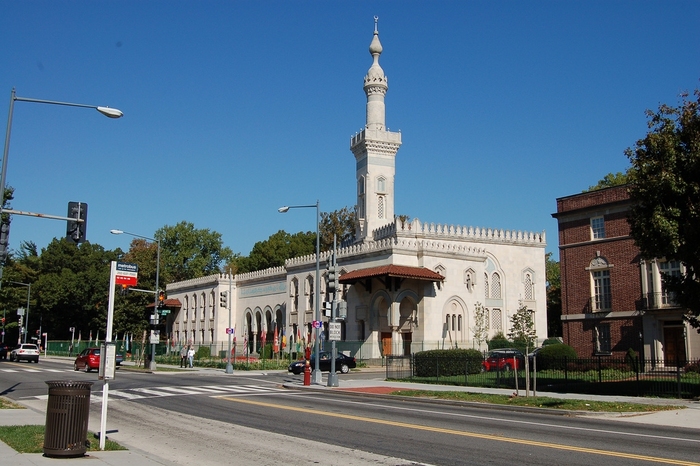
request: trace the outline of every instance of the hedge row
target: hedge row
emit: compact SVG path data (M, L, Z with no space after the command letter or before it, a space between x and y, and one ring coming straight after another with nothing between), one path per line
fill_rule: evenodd
M472 374L481 372L483 359L483 355L480 351L473 349L450 349L446 350L434 350L419 352L414 355L414 375L418 377L425 377L450 376Z

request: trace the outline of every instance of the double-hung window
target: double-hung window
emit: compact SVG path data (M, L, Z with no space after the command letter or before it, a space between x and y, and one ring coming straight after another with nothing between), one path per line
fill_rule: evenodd
M592 239L600 239L605 238L605 228L604 217L600 216L601 217L594 217L590 219L591 233Z
M593 278L594 291L593 310L598 311L609 310L612 306L611 286L610 279L610 270L599 270L592 272Z

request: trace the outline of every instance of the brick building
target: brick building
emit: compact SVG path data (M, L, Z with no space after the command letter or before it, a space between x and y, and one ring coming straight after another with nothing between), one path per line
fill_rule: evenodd
M700 335L683 320L684 310L676 305L672 295L663 289L662 273L679 274L683 266L679 262L660 259L644 261L631 236L627 216L631 205L626 186L618 186L557 199L557 211L553 216L558 222L562 296L562 318L564 342L574 347L580 356L607 355L622 356L630 349L641 352L644 358L658 359L660 364L674 366L700 356Z

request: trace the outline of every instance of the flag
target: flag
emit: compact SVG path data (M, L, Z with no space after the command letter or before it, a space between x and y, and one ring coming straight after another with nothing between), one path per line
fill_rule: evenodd
M81 331L79 331L78 340L78 347L80 347L81 337Z
M244 353L246 357L248 354L248 345L247 332L244 337Z
M128 352L129 350L129 333L128 335L125 331L124 341L125 339L125 351Z
M284 350L287 344L286 336L285 333L286 333L284 328L282 331L281 343L281 347L282 351Z
M89 344L91 347L93 337L92 336L92 330L90 330L89 340Z
M279 344L278 331L276 326L275 325L273 344L273 353L278 353L279 351Z
M99 328L96 332L95 343L96 347L99 343Z

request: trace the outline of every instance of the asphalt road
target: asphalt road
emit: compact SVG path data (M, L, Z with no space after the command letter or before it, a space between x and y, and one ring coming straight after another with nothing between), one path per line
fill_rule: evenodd
M285 374L230 376L214 371L151 374L118 371L116 380L110 383L108 429L119 428L113 438L129 446L172 456L173 464L249 464L252 460L265 464L367 464L509 464L626 465L650 463L697 464L700 447L700 432L692 429L621 423L610 420L516 411L499 408L352 394L331 390L289 390L280 385L300 378ZM41 402L48 392L44 380L95 380L92 412L99 413L102 385L95 374L73 373L67 363L44 360L38 365L0 361L0 393L11 398Z

